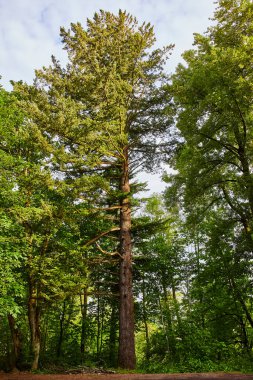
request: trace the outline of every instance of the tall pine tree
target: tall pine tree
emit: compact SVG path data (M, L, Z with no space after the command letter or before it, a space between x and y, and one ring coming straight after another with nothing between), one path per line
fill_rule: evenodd
M137 20L125 12L119 11L118 16L107 12L101 11L94 15L93 20L87 20L87 30L83 29L80 23L72 24L70 30L61 29L61 36L69 61L64 69L54 57L52 65L37 72L35 83L38 92L45 95L39 96L37 107L45 113L38 122L47 133L54 137L59 148L60 165L69 177L74 176L93 179L98 175L102 179L97 201L101 205L118 210L118 223L107 231L114 231L119 230L118 252L120 259L120 301L119 366L130 369L135 367L134 322L134 308L132 288L132 274L131 201L136 185L131 182L137 168L151 170L160 162L165 151L168 129L171 123L169 100L166 95L164 84L166 80L164 66L170 47L152 50L155 40L153 28L148 24L138 25ZM101 231L100 238L106 235L106 231Z

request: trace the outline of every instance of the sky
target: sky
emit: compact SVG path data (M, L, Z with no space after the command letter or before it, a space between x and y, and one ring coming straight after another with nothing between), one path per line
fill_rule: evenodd
M167 64L168 73L173 72L177 64L182 61L181 54L192 47L193 39L193 33L204 33L210 24L215 9L215 5L212 0L0 0L0 74L2 78L0 82L5 89L11 90L10 80L22 80L31 84L34 77L34 70L49 65L53 54L63 65L66 61L66 52L62 50L61 40L59 36L59 30L61 26L69 28L71 22L80 22L85 27L87 18L92 18L95 12L101 9L116 13L120 9L125 10L135 16L139 22L150 22L154 27L156 38L156 47L161 47L171 44L175 44L174 50ZM152 192L160 192L166 186L160 182L159 175L149 177L145 175L144 179L149 181L149 186Z

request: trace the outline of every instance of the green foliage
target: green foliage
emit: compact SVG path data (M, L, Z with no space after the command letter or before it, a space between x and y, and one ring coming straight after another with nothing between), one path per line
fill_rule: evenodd
M25 368L33 360L30 346L39 338L41 345L40 365L44 368L64 363L68 366L83 364L108 367L117 365L119 305L119 220L121 203L129 198L133 209L139 204L134 195L144 186L133 180L139 167L152 171L166 153L176 173L166 177L168 187L163 196L155 195L148 200L139 214L133 219L131 232L135 243L133 268L136 326L137 357L140 371L167 372L252 371L253 324L252 279L253 162L252 147L252 42L252 26L253 4L248 0L220 0L215 15L216 24L209 28L204 36L196 34L194 48L183 55L186 63L178 66L170 81L164 72L164 64L171 47L151 51L155 39L153 28L148 24L139 25L134 17L121 11L116 15L103 11L96 13L85 29L79 23L71 25L70 30L61 29L61 37L70 61L64 69L54 57L50 67L37 71L34 86L20 82L14 84L14 91L10 93L0 88L0 336L0 367L6 369L13 367L13 354L22 346L15 364ZM122 187L122 168L128 163L131 189L126 192ZM172 121L172 101L177 131L169 131ZM36 323L37 337L33 330L32 322Z
M250 363L252 352L251 330L252 326L252 304L251 300L252 252L253 247L251 234L252 222L252 120L251 97L252 99L251 30L252 1L220 1L215 16L216 24L208 29L205 36L195 34L195 48L184 53L185 65L180 64L172 78L171 88L176 106L176 121L180 136L172 153L176 171L175 175L167 178L169 186L166 192L167 204L179 205L184 210L186 221L184 228L188 242L187 280L190 284L182 304L186 313L181 325L183 352L189 362L189 370L205 370L209 367L225 369L224 362L231 369L241 369L245 364L232 361L237 355L241 355Z

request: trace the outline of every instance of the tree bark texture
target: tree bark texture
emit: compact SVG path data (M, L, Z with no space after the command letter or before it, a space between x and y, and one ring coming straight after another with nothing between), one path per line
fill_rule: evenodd
M28 314L29 322L31 338L31 343L33 356L33 360L31 368L33 370L37 370L38 368L41 341L40 326L40 308L38 304L37 294L37 290L35 285L33 279L29 278L29 291Z
M16 325L14 317L10 314L8 314L8 321L10 329L13 347L12 352L11 366L11 370L16 370L20 369L20 362L22 358L22 342L21 335L20 331Z
M135 347L134 328L134 306L132 286L132 253L131 230L131 208L129 195L130 193L129 172L128 151L126 147L124 154L125 159L122 166L122 173L120 187L122 195L121 201L120 224L120 253L121 257L120 268L120 294L119 339L119 367L127 369L134 369L136 365Z

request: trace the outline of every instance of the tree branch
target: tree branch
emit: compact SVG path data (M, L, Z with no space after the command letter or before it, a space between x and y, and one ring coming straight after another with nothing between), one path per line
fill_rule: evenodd
M109 252L102 249L100 245L96 242L96 246L100 252L106 255L113 256L117 255L121 257L122 258L123 258L118 251L113 252Z
M114 227L109 230L105 231L101 233L84 244L83 247L84 248L88 247L88 246L93 244L94 243L102 237L107 235L112 232L117 231L121 230L120 229L120 227Z

